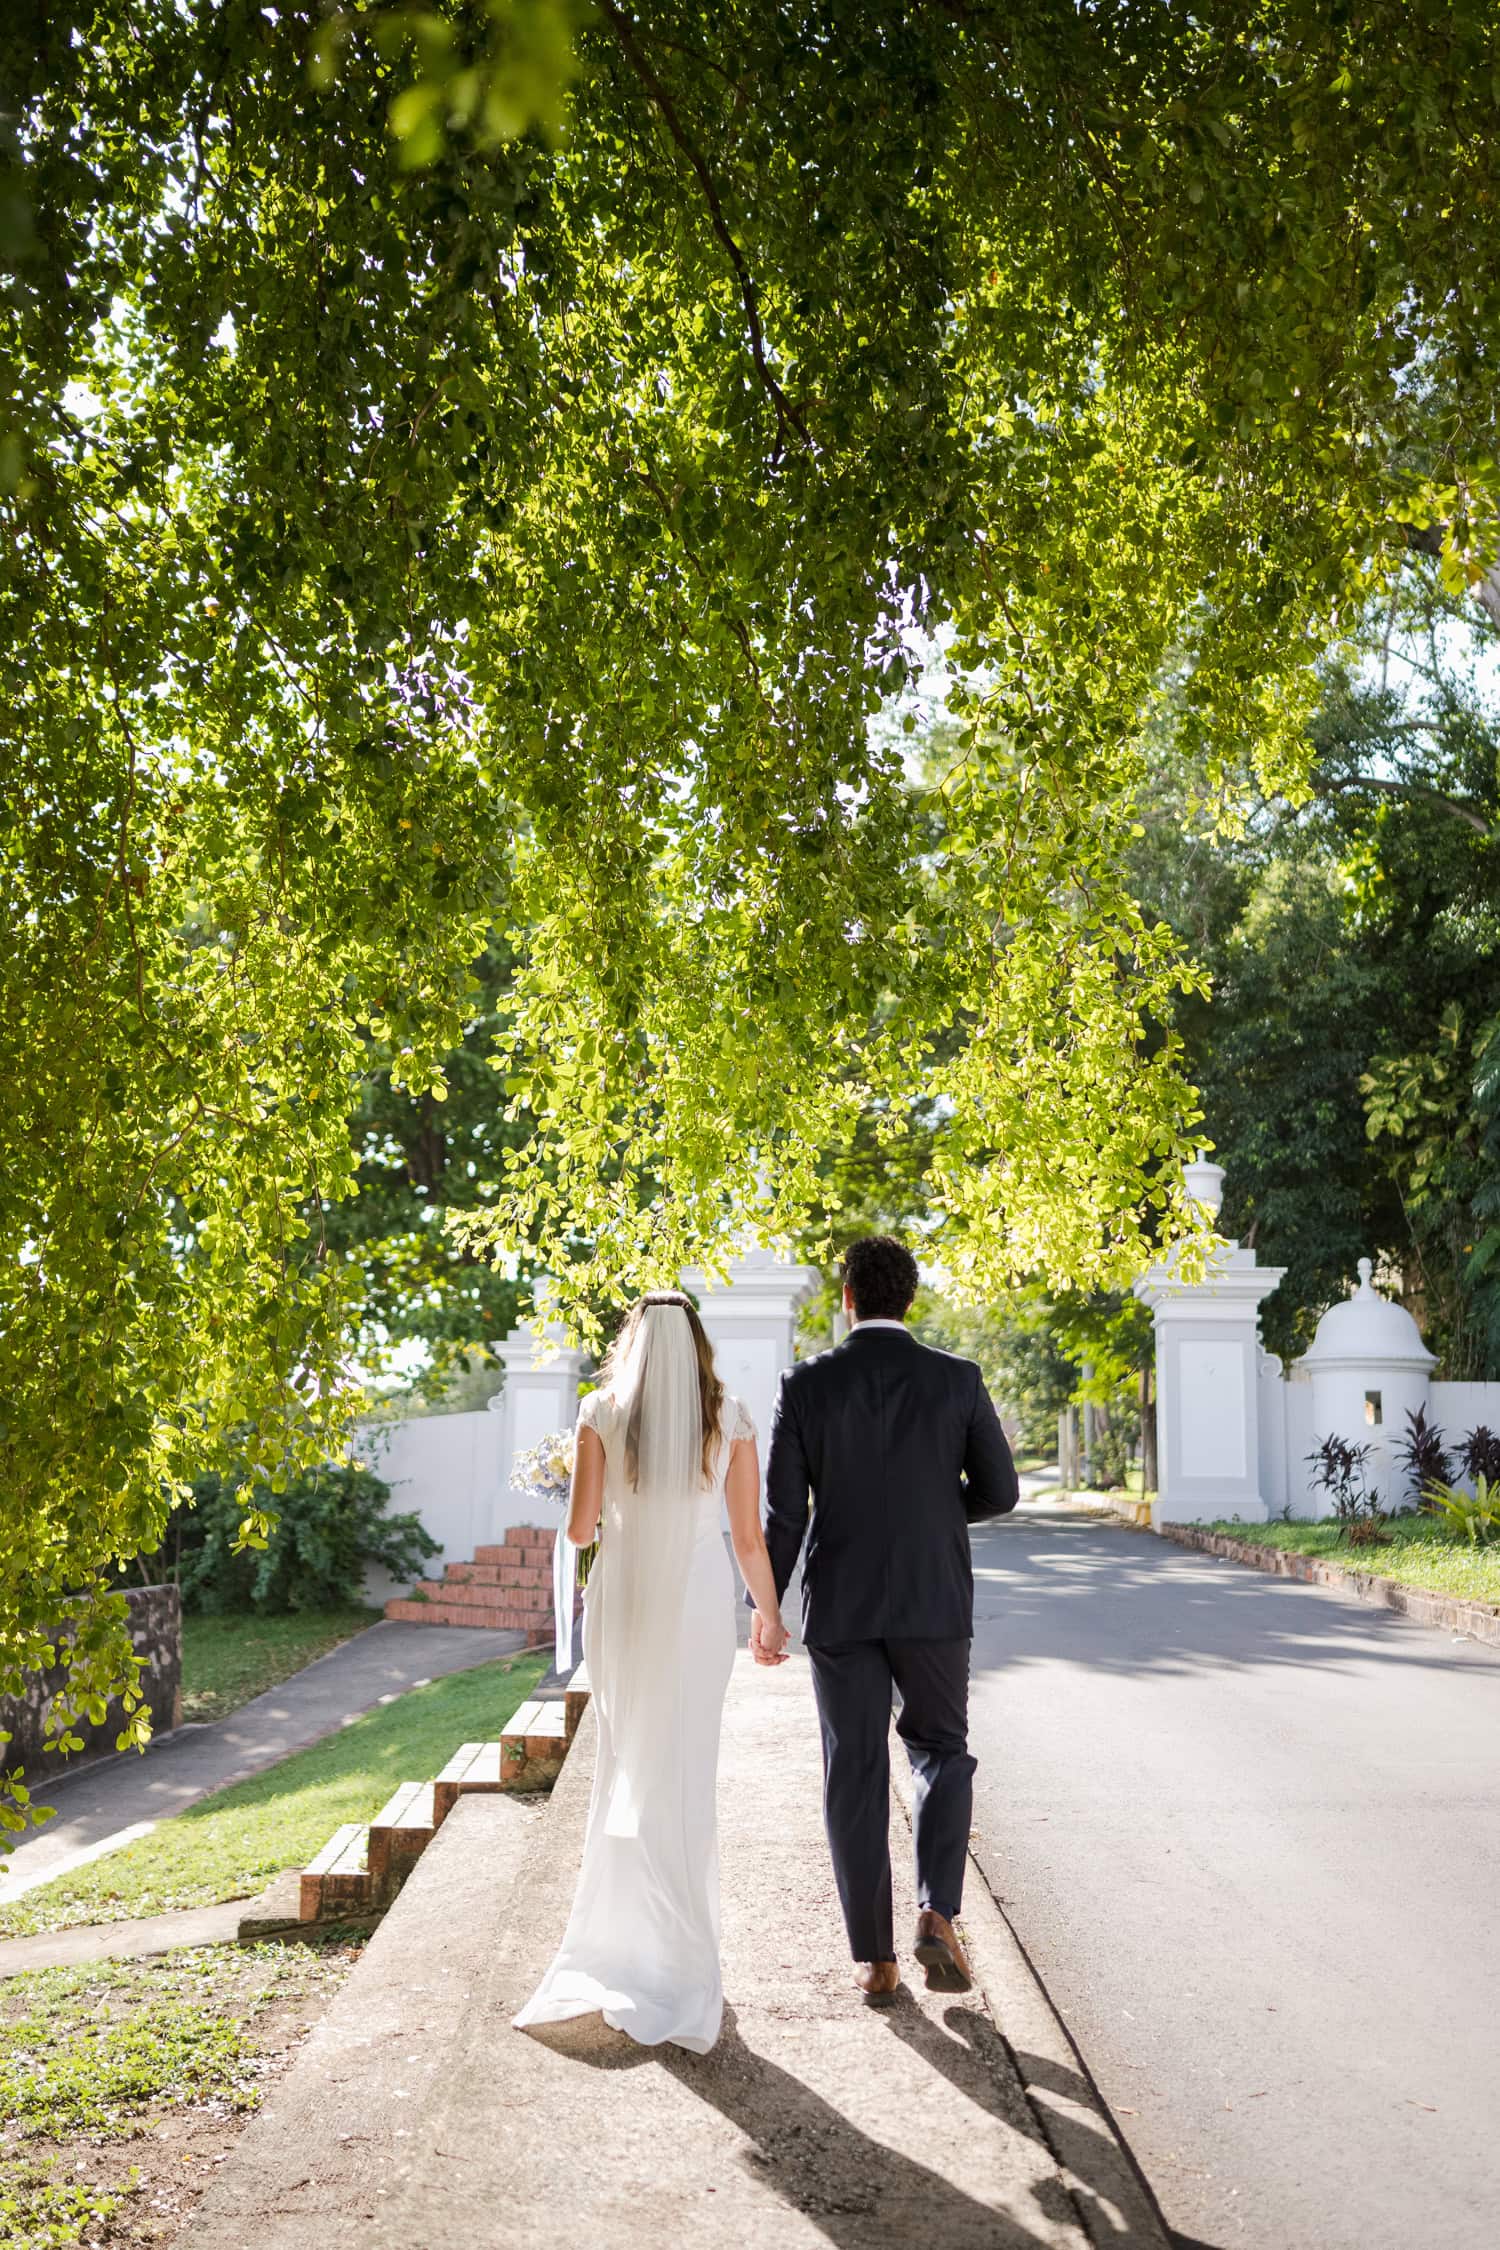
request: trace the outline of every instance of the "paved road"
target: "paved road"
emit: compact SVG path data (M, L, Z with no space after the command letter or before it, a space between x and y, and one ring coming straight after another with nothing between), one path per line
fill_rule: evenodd
M1190 1553L1113 1523L1039 1501L975 1533L976 1613L972 1741L979 1758L975 1850L1184 2244L1236 2250L1465 2250L1497 2239L1500 2185L1500 1654L1324 1591Z
M0 1860L10 1862L0 1882L0 1905L176 1813L209 1792L260 1771L424 1680L448 1675L524 1649L525 1635L516 1631L428 1626L381 1620L221 1720L182 1727L139 1753L127 1753L47 1778L36 1786L37 1801L56 1806L56 1818L12 1844L0 1836Z

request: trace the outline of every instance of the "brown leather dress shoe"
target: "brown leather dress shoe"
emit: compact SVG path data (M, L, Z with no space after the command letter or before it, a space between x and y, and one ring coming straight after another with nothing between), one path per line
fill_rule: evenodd
M928 1989L942 1991L968 1991L973 1985L972 1970L951 1921L934 1910L926 1909L919 1914L914 1949L915 1957L925 1970Z
M865 2004L871 2006L886 2006L893 2001L900 1983L900 1973L896 1960L860 1963L856 1965L855 1982L863 1997Z

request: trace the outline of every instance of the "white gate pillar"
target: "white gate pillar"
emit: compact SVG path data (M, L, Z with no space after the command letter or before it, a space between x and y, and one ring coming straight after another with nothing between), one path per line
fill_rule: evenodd
M501 1419L498 1497L513 1491L510 1481L513 1458L558 1430L572 1428L577 1418L579 1378L589 1363L589 1354L567 1343L561 1325L546 1320L546 1284L537 1283L536 1308L531 1321L522 1324L495 1347L495 1355L505 1369L504 1387L487 1402ZM513 1503L507 1502L506 1523L520 1520Z
M1258 1267L1253 1251L1221 1239L1209 1252L1202 1280L1184 1281L1171 1254L1134 1283L1134 1293L1153 1310L1155 1327L1159 1489L1153 1508L1153 1523L1239 1517L1243 1521L1266 1521L1270 1515L1259 1454L1259 1305L1281 1282L1285 1269ZM1185 1169L1190 1192L1214 1214L1220 1208L1223 1170L1201 1160Z
M713 1344L719 1373L728 1391L742 1399L755 1420L763 1467L780 1374L794 1363L797 1310L822 1278L815 1268L786 1261L767 1249L757 1249L732 1263L727 1282L716 1281L695 1270L682 1275L682 1286L697 1298L701 1320Z

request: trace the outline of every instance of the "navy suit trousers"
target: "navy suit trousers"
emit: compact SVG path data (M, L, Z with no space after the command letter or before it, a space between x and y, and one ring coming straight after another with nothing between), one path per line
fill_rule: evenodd
M889 1735L893 1690L902 1698L897 1725L913 1774L913 1821L918 1903L953 1919L960 1910L972 1809L972 1778L977 1766L966 1745L970 1638L870 1640L808 1647L822 1734L825 1823L852 1956L858 1961L895 1959L889 1846Z

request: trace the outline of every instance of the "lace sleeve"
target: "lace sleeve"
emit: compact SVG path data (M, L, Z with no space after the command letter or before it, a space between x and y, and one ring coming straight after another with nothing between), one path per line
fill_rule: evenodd
M742 1400L734 1397L733 1402L734 1411L730 1431L731 1440L747 1440L756 1441L758 1435L754 1421Z
M579 1401L576 1417L576 1426L593 1428L598 1432L601 1394L596 1391L588 1394Z

